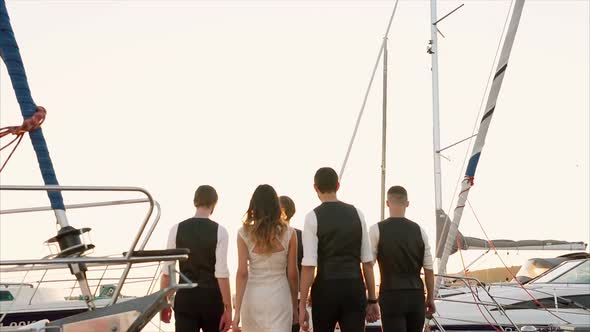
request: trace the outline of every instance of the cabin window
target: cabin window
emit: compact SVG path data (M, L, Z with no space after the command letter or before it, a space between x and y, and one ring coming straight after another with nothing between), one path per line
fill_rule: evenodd
M574 279L583 280L583 276L585 273L586 277L585 282L581 282L569 281L569 283L582 283L588 283L590 274L590 259L582 262L578 261L569 261L565 262L558 266L548 271L531 282L536 283L551 283L555 282L562 283L568 283L565 279L574 280ZM574 270L578 270L574 274L570 275Z
M539 299L538 300L545 308L550 309L555 309L555 301L557 300L557 307L563 309L577 309L581 307L588 307L590 304L590 295L586 294L583 295L578 295L559 297L556 299L555 297L551 297ZM503 306L504 310L525 309L538 309L540 308L535 301L531 300L529 301L525 301ZM498 310L496 307L492 311Z
M590 284L590 260L588 260L560 276L552 281L552 283L557 283L580 284Z
M585 295L580 295L566 296L565 298L572 301L581 306L588 308L590 308L590 294L583 294Z
M10 291L8 291L2 290L4 291L0 291L0 301L13 301L14 299L14 298Z

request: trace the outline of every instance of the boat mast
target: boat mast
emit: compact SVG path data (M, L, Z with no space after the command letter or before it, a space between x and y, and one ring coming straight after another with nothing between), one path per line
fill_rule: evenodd
M387 77L388 63L387 36L385 36L383 43L383 91L382 114L382 152L381 175L381 210L380 220L385 220L385 207L386 193L385 189L386 183L386 144L387 112Z
M339 177L341 183L352 149L365 108L372 86L382 56L386 47L386 43L392 23L396 13L399 1L400 0L396 0L390 17L388 22L383 41L380 46L376 61L375 61L367 88L366 88L364 96L359 113L357 117L354 129L340 170Z
M516 0L512 11L512 15L510 21L498 62L488 97L484 114L482 118L478 132L467 167L464 179L461 185L461 190L457 202L452 221L449 228L449 232L444 245L444 249L438 267L438 275L446 274L446 265L453 248L464 208L471 188L472 187L476 170L489 128L505 73L524 5L524 0ZM442 283L442 278L437 278L435 286L435 294Z
M437 20L437 7L436 0L430 0L431 18L431 35L430 46L428 51L431 55L432 95L433 131L433 149L434 171L435 206L435 225L436 229L445 224L446 219L446 215L443 210L442 205L442 184L441 167L440 144L440 127L439 104L439 90L438 67L438 43L437 39L438 35ZM437 256L438 258L439 234L437 234L436 240ZM440 236L445 232L440 232Z

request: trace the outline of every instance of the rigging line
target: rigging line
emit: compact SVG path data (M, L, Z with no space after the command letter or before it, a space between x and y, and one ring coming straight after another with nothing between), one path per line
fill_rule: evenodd
M479 218L469 200L466 200L467 204L472 212L474 216L485 236L490 246L502 264L510 274L512 278L513 278L521 289L525 291L528 296L542 309L543 309L558 319L568 324L572 323L560 317L556 314L551 311L544 305L518 280L513 272L507 266L504 261L498 253L495 246L488 236Z
M0 151L1 151L8 147L21 137L23 135L18 135L14 137L14 139L4 146L2 147L0 147ZM0 136L2 135L1 133Z
M491 327L497 332L505 331L501 328L496 327L500 326L496 320L496 326L490 321L484 313L480 306L481 299L476 294L468 280L466 284L482 317L483 317L490 327ZM457 243L458 251L460 256L463 269L463 273L466 278L467 276L467 267L466 267L462 251L461 240L457 237L456 241ZM491 318L495 320L493 316L490 314ZM473 286L477 288L477 285ZM486 309L487 311L487 306Z
M436 152L440 154L441 152L457 145L473 138L477 136L477 133L475 133L470 136L452 144L437 151Z
M396 0L392 13L388 22L387 28L380 47L378 54L377 59L373 68L372 72L363 100L355 125L347 150L339 175L339 179L341 182L352 148L365 108L368 98L376 73L378 67L387 41L392 23L398 7L399 0Z
M500 37L492 64L489 73L488 77L480 103L479 109L474 121L474 124L472 130L472 135L474 135L478 127L480 116L482 112L484 107L485 97L487 96L490 85L491 80L495 74L496 62L501 49L502 43L506 29L508 25L511 11L508 10ZM468 145L466 149L460 172L453 193L452 198L447 211L451 211L452 208L455 203L456 196L459 186L462 182L464 177L464 172L465 166L469 157L472 145L473 140L468 140ZM511 0L509 7L509 9L512 8L514 0ZM445 219L449 219L448 217Z
M12 150L0 168L0 173L4 169L10 159L13 155L16 150L20 144L24 135L19 135L18 138L18 140L14 146ZM8 144L12 144L12 142Z
M101 276L93 293L93 296L96 296L96 294L98 291L103 279L104 279L106 273L109 267L109 265L107 264L102 272Z
M445 15L441 18L436 21L437 22L435 22L431 24L436 25L449 16L464 6L465 5L464 3L462 4L447 14ZM438 28L437 29L438 31ZM440 34L440 31L439 32Z

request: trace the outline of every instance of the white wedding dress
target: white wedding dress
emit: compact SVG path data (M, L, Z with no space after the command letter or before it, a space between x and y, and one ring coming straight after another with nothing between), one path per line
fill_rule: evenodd
M247 237L242 227L238 233L248 247L248 256L249 266L248 279L241 307L241 313L242 331L247 332L290 332L292 326L293 312L290 289L287 277L287 256L290 238L294 232L294 228L288 228L279 240L284 250L267 255L254 253L254 245Z

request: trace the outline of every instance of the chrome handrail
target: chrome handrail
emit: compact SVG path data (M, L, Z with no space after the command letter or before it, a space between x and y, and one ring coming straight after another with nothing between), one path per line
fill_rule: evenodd
M119 205L123 205L143 203L147 203L150 201L147 199L131 199L127 200L119 200L113 201L95 202L85 203L65 205L66 210L83 208L94 207L114 206ZM0 210L0 215L9 214L27 213L32 212L52 211L54 209L50 206L40 206L42 207L22 208L14 209Z
M50 265L53 264L69 264L92 263L98 263L111 265L133 263L141 263L163 261L173 261L177 260L188 259L188 254L179 254L177 255L164 255L145 257L124 257L120 258L112 257L80 257L47 259L25 260L4 260L0 261L0 265L15 265L19 266L28 265L34 265L38 266L46 264Z
M486 288L484 284L480 280L476 278L464 276L455 276L439 274L435 274L436 277L441 277L443 278L460 280L471 290L471 285L467 282L470 281L475 282L476 290L479 286L486 293L493 303L485 303L480 300L480 302L474 301L473 303L476 305L482 305L483 307L499 328L503 331L505 331L503 326L496 319L487 307L490 306L495 306L506 318L515 329L519 332L521 332L520 327L515 324L506 312L502 305L499 304ZM438 298L438 300L443 301L449 301L448 299ZM436 323L438 326L439 324L437 321Z
M123 285L133 263L145 262L154 260L145 260L145 257L139 260L131 259L134 251L152 215L156 203L149 192L143 188L137 187L107 186L72 186L50 185L38 186L40 185L0 185L0 191L6 190L9 191L89 191L98 192L139 192L144 194L149 204L148 212L140 226L139 230L135 236L130 247L125 256L125 261L118 259L104 261L104 258L78 258L82 261L72 261L81 263L89 259L89 262L124 262L126 266L117 285L110 304L116 303L117 299L121 292ZM144 240L141 245L141 249L144 249L159 219L160 214L158 210L158 215ZM58 263L66 263L61 259L55 259L51 261ZM39 264L46 264L48 260L42 260ZM30 260L28 264L36 264L31 262L36 260ZM16 263L11 265L24 265ZM8 265L3 262L0 265ZM8 261L13 263L16 261Z

